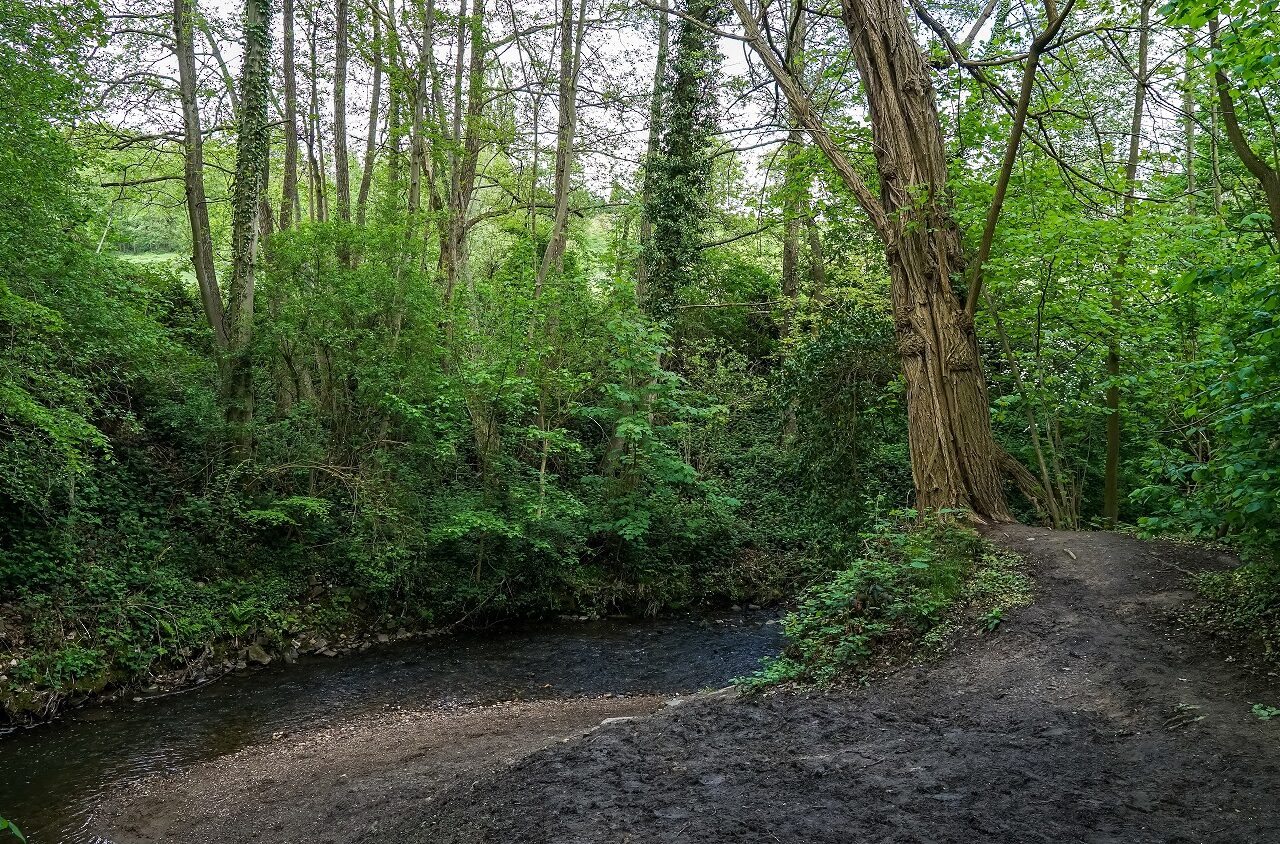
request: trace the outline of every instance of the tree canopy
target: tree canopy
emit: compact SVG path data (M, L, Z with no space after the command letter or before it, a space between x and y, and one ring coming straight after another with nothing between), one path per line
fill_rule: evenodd
M282 0L0 1L0 647L21 657L0 702L12 712L187 658L210 642L281 637L305 624L415 623L778 598L860 552L858 532L899 511L1226 539L1246 550L1265 574L1241 587L1268 613L1280 604L1280 266L1280 47L1275 0L1071 0L1025 5L1002 0L843 0L814 4L721 0Z

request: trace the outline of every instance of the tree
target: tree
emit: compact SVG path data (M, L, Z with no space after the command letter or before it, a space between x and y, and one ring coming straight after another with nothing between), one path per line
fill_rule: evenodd
M1108 527L1115 528L1119 515L1119 478L1121 451L1120 372L1119 340L1117 336L1124 305L1118 288L1123 284L1125 269L1128 259L1127 249L1123 249L1117 257L1112 289L1111 304L1112 315L1117 324L1108 338L1107 371L1110 382L1107 388L1107 447L1104 487L1103 518ZM1141 0L1138 40L1138 51L1134 95L1124 175L1124 191L1122 219L1126 220L1131 216L1135 201L1141 140L1148 80L1148 49L1150 37L1150 20L1151 0Z
M333 97L334 158L335 162L337 200L339 219L345 222L351 222L351 200L346 121L347 104L346 97L349 50L348 36L349 28L349 0L336 0L335 13L335 55Z
M174 0L175 51L179 72L180 96L184 118L185 190L193 244L193 264L206 316L218 348L225 419L232 432L235 459L246 459L250 450L253 407L251 345L253 334L254 267L259 240L259 200L268 163L269 129L267 115L270 69L271 0L246 0L244 15L245 51L240 80L241 100L238 116L239 127L232 201L231 270L225 303L215 269L204 179L203 133L198 102L193 31L196 0Z
M986 388L971 317L951 283L962 276L965 264L959 232L952 215L947 184L947 160L928 66L915 40L902 5L894 0L843 0L842 19L870 113L880 189L878 198L832 139L799 80L782 65L745 0L732 0L750 45L779 83L793 110L865 212L884 245L892 279L893 311L906 386L911 457L918 505L921 509L963 508L982 518L999 521L1011 518L1004 496L999 465L1001 452L992 437Z
M718 102L716 74L722 60L712 28L723 14L717 0L691 0L676 26L660 107L654 107L660 117L661 134L657 156L646 162L644 220L651 233L643 259L644 287L637 291L644 309L661 320L671 320L680 290L695 281L709 209L709 185Z

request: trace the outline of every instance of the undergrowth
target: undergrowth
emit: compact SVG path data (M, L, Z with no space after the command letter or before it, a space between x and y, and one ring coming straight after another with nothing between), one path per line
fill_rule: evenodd
M914 523L907 520L915 514L907 511L896 520L881 521L863 536L862 552L824 580L809 587L799 598L798 605L782 622L786 642L780 656L768 659L754 675L737 680L748 692L784 683L828 685L917 657L937 653L956 630L967 624L984 633L995 631L1008 611L1031 601L1031 583L1020 569L1020 558L998 550L972 530L957 524L947 512Z
M1251 552L1246 549L1244 564L1228 571L1200 573L1193 581L1200 598L1183 615L1184 620L1212 634L1251 649L1259 649L1266 660L1272 662L1280 661L1280 555L1257 550Z

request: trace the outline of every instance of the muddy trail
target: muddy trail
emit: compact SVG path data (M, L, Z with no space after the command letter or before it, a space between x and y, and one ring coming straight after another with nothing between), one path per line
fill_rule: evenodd
M1037 603L1013 613L993 635L964 635L949 656L930 664L906 668L863 689L776 693L757 698L601 697L483 707L440 713L395 712L393 718L371 716L336 729L285 736L131 789L99 814L104 842L230 841L561 842L1117 842L1280 842L1280 726L1252 716L1251 702L1280 702L1280 682L1274 672L1249 669L1201 635L1172 625L1169 613L1186 599L1186 574L1233 563L1221 552L1102 533L1066 533L1014 526L992 532L991 538L1029 556L1038 586Z
M1280 841L1280 726L1253 717L1249 701L1280 701L1280 686L1274 673L1244 671L1199 635L1172 627L1168 611L1185 599L1185 572L1225 566L1231 561L1211 551L1102 533L1068 533L1009 526L991 538L1031 556L1040 592L1037 603L1013 615L995 636L969 639L940 663L909 669L864 690L821 694L778 693L755 700L693 702L651 718L602 728L582 740L532 755L512 768L451 793L441 806L406 807L398 840L425 842L958 842L1237 842L1257 844Z

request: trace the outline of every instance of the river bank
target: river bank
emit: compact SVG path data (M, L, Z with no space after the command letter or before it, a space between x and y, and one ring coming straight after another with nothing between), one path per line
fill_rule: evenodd
M419 834L424 821L422 811L448 792L499 772L538 750L580 737L605 721L612 724L653 713L666 702L658 696L610 697L508 703L451 710L389 710L364 716L337 727L276 736L270 741L168 776L139 783L101 808L93 826L96 835L117 844L172 841L235 844L248 840L267 840L281 844L364 839L402 841Z
M297 739L393 712L452 713L503 702L618 697L670 696L723 685L731 678L750 672L762 657L776 651L778 636L772 613L744 612L647 620L617 619L567 622L520 629L395 641L337 658L304 654L294 665L273 664L232 674L190 693L75 710L53 723L0 738L0 789L4 815L18 821L34 844L83 844L97 840L96 807L137 783L182 772L259 745L276 746L282 738Z
M1039 593L1036 603L1012 613L994 634L963 633L950 653L935 663L908 666L865 687L818 691L782 690L756 697L712 696L670 706L653 696L510 704L445 713L391 712L342 728L282 736L256 748L148 783L103 808L100 830L115 844L167 841L348 841L361 837L438 844L521 842L846 842L1085 842L1262 844L1280 839L1273 784L1280 781L1280 733L1250 711L1253 701L1280 701L1280 679L1273 668L1248 663L1197 632L1171 623L1172 613L1186 603L1185 573L1228 566L1234 561L1218 551L1099 533L1060 533L1010 525L992 538L1029 556Z

